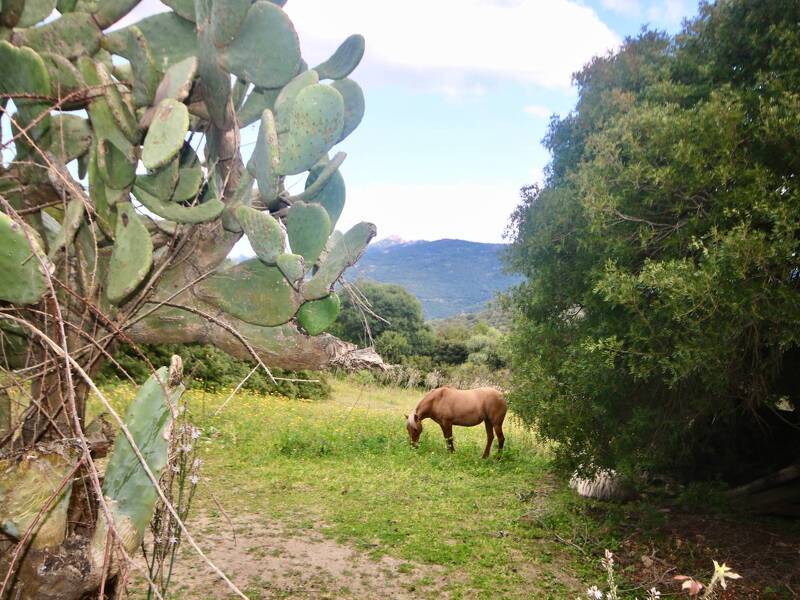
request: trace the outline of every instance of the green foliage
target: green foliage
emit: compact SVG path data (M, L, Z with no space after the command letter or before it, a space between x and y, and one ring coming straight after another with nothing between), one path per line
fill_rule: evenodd
M552 122L545 142L553 155L544 186L523 188L522 201L512 219L509 266L529 279L512 292L513 320L514 410L555 441L563 462L708 474L727 467L732 478L749 476L751 469L782 465L798 455L797 412L777 417L774 404L782 394L797 400L796 368L800 354L800 304L797 300L800 266L800 199L796 179L800 163L800 72L794 59L800 50L796 29L800 8L796 2L759 3L738 0L701 5L700 15L674 38L650 31L628 40L616 54L595 59L575 77L580 91L575 111Z
M426 328L419 300L401 286L374 282L366 280L359 280L354 285L369 302L372 311L382 319L377 319L371 316L367 316L370 332L373 338L377 339L386 331L390 330L401 333L411 345L412 352L416 352L429 334L429 330ZM329 331L340 338L353 343L365 345L367 341L362 314L349 294L342 294L342 308L340 317Z
M184 382L189 389L196 389L212 392L236 387L250 372L256 364L235 359L213 346L197 344L140 345L141 355L129 346L123 346L114 355L115 360L137 384L147 380L151 372L148 362L153 365L163 364L173 353L181 356L185 369ZM275 368L271 369L273 376L278 378L274 384L260 367L245 382L242 389L265 394L275 394L293 398L322 399L329 397L330 387L323 373L308 371L287 371ZM110 362L104 365L97 378L101 383L114 383L123 380L126 375ZM303 381L287 381L287 379L307 380Z
M420 301L401 286L362 280L354 285L370 304L370 308L380 319L360 309L349 294L342 294L342 308L339 320L328 330L341 338L364 346L370 341L366 334L365 319L377 352L390 364L402 365L403 369L396 369L386 375L386 382L412 387L423 386L430 388L446 384L462 387L473 387L504 382L508 362L505 335L484 321L434 322L433 326L424 321Z

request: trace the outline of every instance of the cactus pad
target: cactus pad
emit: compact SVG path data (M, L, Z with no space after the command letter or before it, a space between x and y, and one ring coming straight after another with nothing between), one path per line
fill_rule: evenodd
M363 93L360 87L355 81L348 79L341 79L333 83L332 87L338 91L342 96L344 101L344 123L342 132L339 141L343 140L355 130L362 120L365 112L365 101Z
M251 324L265 326L276 326L287 322L294 316L302 301L278 268L265 265L258 257L218 272L197 284L198 293L201 298L237 318Z
M17 94L50 95L51 91L49 74L41 57L33 50L29 48L17 48L5 41L0 41L0 92L11 95ZM48 110L48 105L40 101L29 99L17 98L14 102L17 109L15 117L18 126L24 126L35 119L44 111ZM39 124L31 134L34 139L38 139L49 127L49 116Z
M88 121L75 115L63 113L52 117L50 150L65 164L87 153L91 147L92 139L92 132Z
M276 172L279 159L277 155L278 147L278 136L276 130L276 125L271 111L267 108L263 113L254 151L247 165L247 169L256 179L258 185L259 193L269 207L279 193L280 179Z
M363 56L365 49L365 41L363 36L359 34L355 34L350 36L344 41L330 58L314 68L319 74L320 79L328 79L339 80L348 76L359 64Z
M38 27L15 31L15 41L21 45L29 47L39 52L47 52L57 54L68 59L75 59L81 56L94 55L100 47L101 31L90 14L79 12L65 14L55 20Z
M163 99L170 98L181 102L188 97L194 78L197 72L197 57L189 57L181 61L170 66L166 71L156 91L154 103L157 106Z
M336 158L326 165L318 165L311 170L306 180L304 196L308 195L308 199L321 205L328 213L332 228L334 228L342 212L345 203L346 191L344 179L338 168Z
M165 12L148 17L137 22L135 26L145 38L155 64L162 69L181 61L188 57L197 55L197 34L194 23L179 16L172 12ZM119 50L127 45L128 27L108 34L104 40L104 46L114 53L121 54Z
M210 6L208 18L210 22L210 33L215 46L220 47L227 45L234 40L242 24L247 16L248 10L252 4L252 0L215 0Z
M7 215L0 211L0 299L17 304L34 304L44 295L47 288L45 276L40 259L44 259L41 240L34 231L13 220Z
M289 209L286 220L286 227L290 246L293 253L302 255L307 263L313 264L317 259L323 249L331 231L331 222L326 210L319 204L309 204L302 202L296 202Z
M330 294L333 285L346 268L354 264L365 250L370 241L377 233L375 226L370 223L363 222L356 225L349 230L328 250L327 254L314 275L303 287L303 296L308 300L320 299Z
M340 298L334 293L322 299L310 301L303 304L298 311L297 316L298 322L309 335L318 335L323 332L337 319L341 306Z
M226 48L221 56L223 66L232 73L260 87L271 88L283 87L299 72L301 58L298 36L289 18L283 10L271 2L259 0L250 7L244 21L235 38Z
M133 184L135 178L136 162L130 161L111 143L108 140L102 139L98 141L96 157L98 172L103 180L107 187L117 190L121 190L126 188Z
M167 200L171 199L175 190L179 177L179 159L177 157L160 169L144 175L137 175L135 185L150 194L162 200Z
M122 56L128 60L132 79L133 96L137 106L148 106L154 103L153 99L161 76L156 64L145 36L137 26L131 26L118 33L112 34L103 38L103 45L106 50Z
M56 0L26 0L22 12L15 27L23 28L30 27L35 25L50 15L56 6Z
M264 110L268 109L272 110L277 97L281 93L281 88L273 89L260 88L255 87L246 98L242 106L237 113L237 117L240 127L244 127L258 120L262 115Z
M303 257L297 254L286 253L288 254L282 254L277 257L277 266L289 282L293 287L303 279L305 272L305 265Z
M183 146L185 136L188 131L189 123L188 111L185 105L173 99L167 98L159 104L143 144L142 161L146 169L158 169L174 159Z
M289 130L290 124L291 107L294 101L301 90L311 85L319 84L319 77L316 71L311 70L302 72L294 78L285 86L282 89L275 100L273 112L276 114L276 126L279 132L283 133Z
M162 218L179 223L189 223L194 224L209 221L218 217L226 206L217 198L212 198L205 202L194 206L184 206L178 203L161 200L134 185L133 192L136 197L146 208Z
M110 260L106 288L106 296L113 304L118 304L131 294L144 279L152 266L153 254L152 238L131 204L127 202L117 205L117 217L115 241Z
M306 87L299 92L292 105L289 120L289 132L279 136L279 174L288 175L301 173L313 167L320 159L340 138L344 122L344 104L341 94L330 86L318 84Z
M269 214L258 211L248 206L238 206L235 211L235 215L246 235L256 255L267 265L275 265L278 257L283 252L283 232L281 226L277 220Z
M173 9L178 16L195 23L195 9L193 0L162 0L165 5Z

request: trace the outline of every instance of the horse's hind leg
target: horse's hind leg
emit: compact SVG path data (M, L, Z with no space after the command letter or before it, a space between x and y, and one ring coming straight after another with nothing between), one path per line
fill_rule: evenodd
M502 421L494 426L494 430L496 434L498 441L498 453L502 452L504 445L505 438L502 429Z
M491 421L487 419L485 422L486 432L487 438L487 442L485 450L481 458L486 458L489 456L494 437Z

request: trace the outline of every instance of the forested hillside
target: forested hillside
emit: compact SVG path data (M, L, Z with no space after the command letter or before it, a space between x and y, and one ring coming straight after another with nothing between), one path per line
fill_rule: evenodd
M399 284L416 296L422 303L425 317L429 319L440 318L481 311L498 292L506 290L521 279L517 276L503 272L502 254L506 247L502 244L488 244L450 239L406 242L394 240L383 241L372 244L357 265L347 276L352 280L361 277L384 283Z

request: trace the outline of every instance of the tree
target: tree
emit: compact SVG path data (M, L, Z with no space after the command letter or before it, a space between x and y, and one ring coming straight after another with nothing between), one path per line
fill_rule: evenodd
M606 466L710 477L720 472L733 481L800 457L797 434L798 412L780 409L800 405L800 389L794 375L800 359L800 303L798 297L800 130L800 41L796 29L800 6L790 0L767 3L735 0L701 4L699 15L674 38L650 30L626 41L617 53L597 58L574 77L580 93L574 112L552 122L545 143L553 154L544 185L524 188L509 230L513 241L508 264L528 280L512 292L514 389L511 396L514 409L554 441L566 466Z
M377 342L388 332L400 333L406 342L398 346L399 337L386 338L392 340L393 356L407 356L413 354L430 354L434 338L430 329L425 323L421 303L416 297L400 285L386 284L365 280L356 282L354 291L356 298L363 296L367 303L367 311L349 294L343 298L341 316L328 331L349 342L365 345L369 343L368 335ZM404 348L400 354L395 354L401 346Z
M106 446L87 436L86 404L93 377L116 344L209 343L235 356L256 359L262 367L319 368L350 357L353 346L319 333L335 319L340 305L331 288L344 270L356 261L376 232L373 224L360 223L345 233L333 231L345 200L341 152L330 158L328 153L358 125L364 110L363 93L348 76L363 56L364 39L357 35L347 38L330 59L310 70L301 57L296 33L280 2L241 0L164 0L172 10L113 31L109 29L137 5L139 0L20 0L2 3L0 55L1 118L12 125L0 171L0 360L3 390L20 389L30 400L19 421L10 423L3 436L2 527L7 539L0 540L5 577L0 594L13 592L21 597L78 598L106 583L107 591L120 564L137 548L158 499L170 531L186 534L169 500L177 427L170 427L182 389L180 360L153 373L134 400L101 487L93 463ZM224 264L228 253L245 234L258 257L236 265ZM239 144L241 128L259 122L257 140L247 164ZM309 172L303 192L293 196L284 188L284 177ZM161 572L150 570L156 586L165 589ZM82 491L72 481L90 482Z

